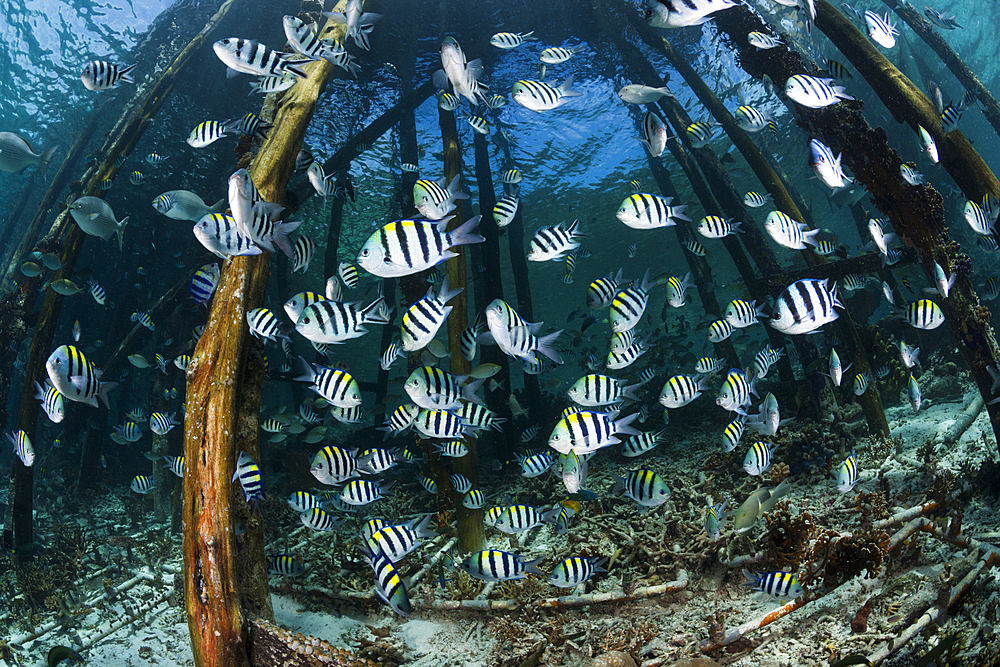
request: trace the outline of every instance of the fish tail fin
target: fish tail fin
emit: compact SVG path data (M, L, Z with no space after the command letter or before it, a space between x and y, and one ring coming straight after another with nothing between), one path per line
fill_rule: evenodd
M478 215L471 218L455 229L448 233L449 241L451 246L481 243L485 241L484 237L474 232L482 217Z
M523 562L524 572L537 575L538 576L547 577L548 575L539 568L537 564L544 560L543 558L539 558Z
M46 167L53 154L58 148L58 146L54 146L43 152L39 159L38 168L43 180L46 176Z
M293 221L295 222L275 223L274 227L273 242L288 258L293 258L293 250L289 238L290 234L302 224L302 221Z
M210 210L214 213L223 213L229 206L227 198L223 198L211 206Z
M107 397L108 392L114 389L118 386L118 382L101 382L99 388L97 396L106 408L110 408L108 396Z
M485 379L480 379L465 385L461 388L463 399L478 405L485 407L485 401L475 393L483 386Z
M558 364L563 364L562 356L551 346L558 338L564 330L560 330L546 336L538 338L538 342L536 350Z
M634 393L644 385L638 382L638 384L630 385L623 388L622 395L625 397L635 401L640 401L639 397Z
M640 435L640 431L629 425L639 417L638 411L625 416L614 422L615 430L615 435Z
M134 83L134 79L131 75L131 72L137 67L137 63L129 66L119 71L120 76L122 81L129 83Z
M447 302L462 292L465 289L460 287L453 290L449 290L448 277L446 276L443 281L439 292L437 298L438 301L443 304Z
M559 89L563 97L582 96L583 94L581 91L573 89L572 85L574 77L575 76L571 75L560 85Z
M127 215L119 224L117 229L117 233L120 251L123 249L124 233L125 228L130 219Z
M671 207L670 209L670 213L669 217L687 221L690 222L693 220L683 212L687 209L687 205L679 205L681 206Z

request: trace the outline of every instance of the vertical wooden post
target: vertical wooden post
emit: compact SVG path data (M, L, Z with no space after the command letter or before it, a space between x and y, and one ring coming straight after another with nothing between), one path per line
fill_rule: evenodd
M258 423L263 372L262 344L249 345L246 313L262 301L269 271L269 253L229 259L212 303L209 319L187 370L187 406L185 422L185 475L183 517L185 598L195 664L199 667L245 667L249 664L245 616L272 617L263 548L263 532L256 514L244 503L241 489L231 482L239 453L243 450L259 462ZM332 72L332 65L324 60L303 65L308 75L284 95L275 113L274 127L247 171L266 201L281 201L318 99ZM322 36L343 39L343 26L332 26ZM246 534L236 539L235 521L242 514Z
M462 286L466 288L451 301L453 308L447 322L450 357L450 373L466 375L472 367L461 353L460 336L468 325L467 246L461 246L453 250L460 256L447 260L446 265L449 285L453 287ZM454 177L461 174L463 163L454 113L439 109L439 122L443 143L445 182L449 184ZM464 507L459 500L456 508L458 528L459 550L464 553L481 550L485 537L481 508L475 510ZM452 459L452 470L468 478L474 488L478 488L478 454L475 439L466 437L465 441L469 451L465 457ZM467 217L463 200L459 200L450 227L454 228L463 223Z

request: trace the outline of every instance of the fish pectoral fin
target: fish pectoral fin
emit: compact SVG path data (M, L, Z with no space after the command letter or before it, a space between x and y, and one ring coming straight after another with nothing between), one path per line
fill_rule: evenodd
M85 388L87 384L87 380L86 376L80 375L72 376L68 378L71 385L77 390L81 391Z
M91 214L87 214L87 218L92 221L99 217L100 213L89 213Z

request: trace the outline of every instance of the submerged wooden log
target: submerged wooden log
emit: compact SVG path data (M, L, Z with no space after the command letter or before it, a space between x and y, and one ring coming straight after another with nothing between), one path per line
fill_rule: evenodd
M262 301L269 271L269 253L256 256L229 259L212 303L209 319L187 369L188 378L185 423L185 477L183 515L185 596L195 664L201 667L238 667L248 665L246 616L273 617L266 580L261 524L244 502L239 488L230 482L241 450L259 461L258 425L260 388L263 380L262 346L249 346L246 313ZM265 201L281 201L318 99L334 68L326 60L303 65L308 75L283 96L274 116L274 128L247 170ZM237 550L234 521L242 514L247 529ZM343 26L328 26L322 37L343 38Z
M885 4L893 9L926 44L931 48L967 91L974 93L977 100L982 103L984 114L997 133L1000 134L1000 104L968 66L951 47L929 21L925 20L914 7L907 2L900 2L896 0L882 0Z
M468 325L468 305L467 246L460 246L452 249L459 254L445 263L449 284L453 290L461 285L464 289L449 302L453 309L447 320L447 330L450 354L450 372L455 375L467 375L472 366L461 353L460 337ZM459 496L456 500L457 526L460 552L467 553L482 550L485 539L483 509L470 509L464 506ZM439 122L443 144L445 182L450 183L453 178L462 173L462 154L459 142L454 113L439 108ZM473 488L479 488L478 477L478 450L475 438L465 437L464 441L469 453L462 457L452 459L452 471L466 477L471 483ZM463 200L459 200L449 227L453 229L464 222L467 216Z

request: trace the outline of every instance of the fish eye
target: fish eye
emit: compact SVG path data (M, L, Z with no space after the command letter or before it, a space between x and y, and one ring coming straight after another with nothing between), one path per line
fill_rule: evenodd
M368 249L364 249L360 252L359 257L367 257L370 253Z
M309 317L305 317L304 319L303 317L303 324L309 325L308 324L310 323L310 319Z

